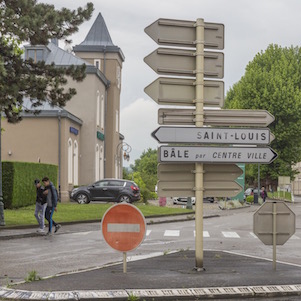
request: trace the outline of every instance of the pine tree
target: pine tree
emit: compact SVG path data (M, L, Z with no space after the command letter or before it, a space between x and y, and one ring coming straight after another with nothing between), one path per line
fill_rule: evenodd
M80 66L58 67L53 64L47 66L44 61L34 62L32 59L24 60L20 46L22 42L29 42L33 45L47 45L50 39L54 38L61 39L67 39L72 34L78 31L78 26L91 17L93 10L93 3L87 3L86 7L73 10L65 8L57 11L53 5L39 3L35 0L0 0L0 18L1 16L0 28L0 112L4 112L9 122L17 122L21 120L20 111L21 113L24 96L28 98L32 101L33 106L36 107L47 101L54 105L64 106L76 93L75 89L64 89L68 76L77 81L82 81L85 76L85 65Z

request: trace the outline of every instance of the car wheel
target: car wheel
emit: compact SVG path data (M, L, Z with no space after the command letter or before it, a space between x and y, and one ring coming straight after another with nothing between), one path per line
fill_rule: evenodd
M118 200L118 202L122 202L131 203L131 198L127 195L121 195Z
M88 204L90 201L87 195L88 194L83 193L79 193L76 197L77 202L80 204Z

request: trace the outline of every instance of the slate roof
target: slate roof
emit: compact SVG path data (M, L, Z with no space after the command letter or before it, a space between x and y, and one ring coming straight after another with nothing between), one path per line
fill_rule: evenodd
M56 117L60 116L64 118L64 117L69 119L82 126L83 122L80 118L79 118L71 113L65 109L57 106L53 106L48 102L47 101L42 103L42 105L35 107L32 106L32 102L27 97L23 99L23 110L21 114L23 118L35 117L33 118L46 117ZM34 110L39 111L40 111L39 114L34 114Z
M123 62L125 58L122 51L119 47L114 45L110 36L108 29L104 20L100 12L97 17L87 35L84 41L72 48L76 52L109 52L118 53Z

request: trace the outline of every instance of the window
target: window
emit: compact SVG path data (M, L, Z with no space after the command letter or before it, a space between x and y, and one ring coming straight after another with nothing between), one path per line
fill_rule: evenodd
M121 70L120 66L117 66L116 74L117 86L119 90L121 86Z
M27 52L27 59L31 59L30 58L35 62L38 62L43 60L43 49L28 49Z
M94 65L95 65L97 69L101 70L101 60L99 59L94 59Z
M104 97L102 94L101 99L100 112L101 116L100 121L100 125L101 129L104 129L104 118L105 114L104 101Z
M119 132L119 114L118 110L116 110L116 114L115 119L116 117L115 124L115 129L118 134Z
M74 185L78 185L78 145L77 141L74 141L74 145L73 162L74 175L73 177L74 181Z
M97 99L96 114L96 125L99 126L100 124L100 100L99 91L97 91Z
M99 169L100 171L99 166L99 152L100 154L99 150L99 146L97 143L95 151L95 181L98 181L100 178Z
M68 183L71 184L73 183L73 176L72 172L73 170L72 166L73 162L73 155L72 146L72 142L71 138L69 138L68 143Z

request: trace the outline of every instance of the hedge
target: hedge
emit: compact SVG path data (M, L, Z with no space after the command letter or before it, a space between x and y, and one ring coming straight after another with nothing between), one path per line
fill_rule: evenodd
M2 180L3 200L5 208L18 208L30 205L35 204L36 196L36 190L34 184L34 180L37 178L41 180L44 176L48 176L57 188L58 168L56 165L37 163L18 162L8 161L3 161L2 164Z

